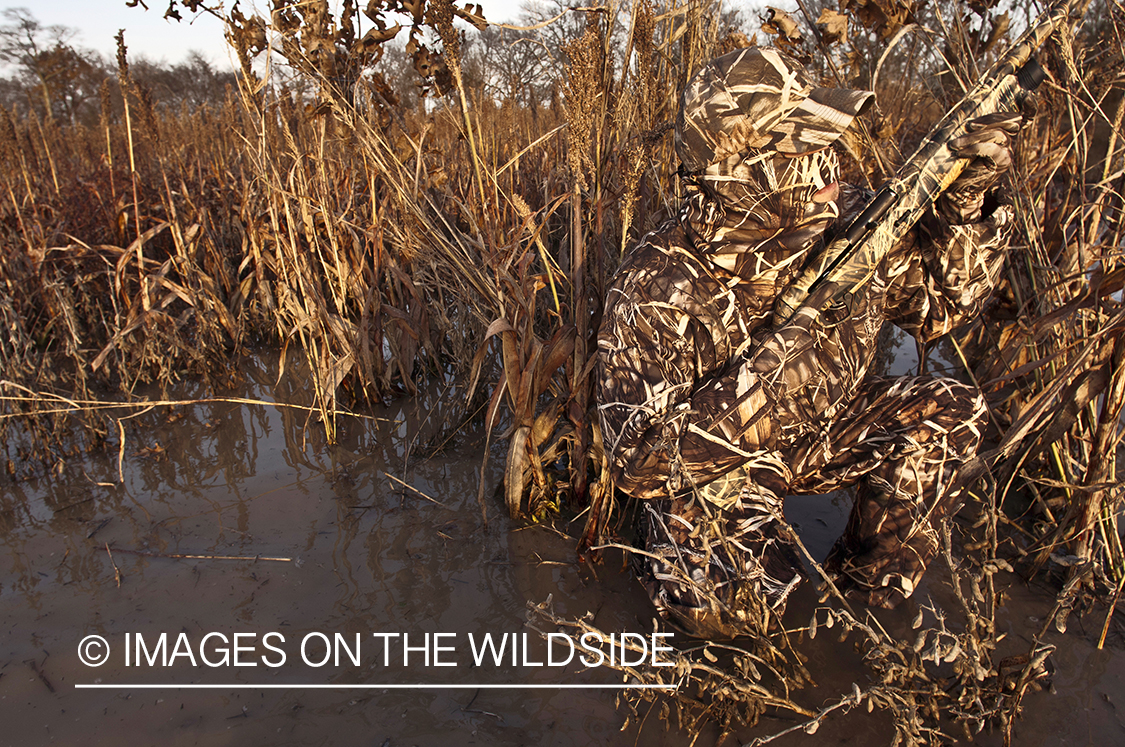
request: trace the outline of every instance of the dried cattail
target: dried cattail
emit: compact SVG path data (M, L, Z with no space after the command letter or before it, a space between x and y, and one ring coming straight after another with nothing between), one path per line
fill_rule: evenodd
M655 26L655 18L650 0L641 0L637 5L633 33L637 57L636 68L638 80L643 86L647 86L652 77L655 46L654 40Z

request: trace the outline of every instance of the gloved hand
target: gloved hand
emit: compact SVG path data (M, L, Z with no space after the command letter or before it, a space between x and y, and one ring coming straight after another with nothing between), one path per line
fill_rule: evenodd
M938 199L938 208L949 221L958 225L979 222L985 195L1010 167L1012 162L1009 150L1011 140L1019 131L1023 117L1017 113L995 113L976 118L967 123L968 133L951 141L948 146L954 155L972 159L957 179Z

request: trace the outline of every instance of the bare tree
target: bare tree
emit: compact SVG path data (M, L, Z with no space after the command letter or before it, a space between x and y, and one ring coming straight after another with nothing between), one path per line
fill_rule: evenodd
M384 54L374 68L397 98L403 109L410 110L417 110L422 106L423 94L422 79L415 67L414 61L406 49L405 43L396 40L384 45Z
M45 25L39 22L27 8L9 8L0 13L6 24L0 27L0 61L15 67L17 83L22 82L25 88L36 91L47 117L61 114L73 122L77 118L81 105L96 94L97 86L105 75L102 63L95 54L79 51L70 44L77 31L60 25Z
M36 19L27 8L8 8L0 13L6 23L0 27L0 60L16 67L18 73L37 80L44 105L49 112L52 108L52 98L51 94L52 72L44 63L49 51L66 45L75 34L74 30L59 25L45 26Z
M541 40L533 32L505 29L491 26L473 37L474 41L470 51L479 64L485 93L498 102L509 102L536 110L549 94L550 82L550 58Z
M192 51L184 62L162 66L143 59L132 64L132 76L151 91L155 103L159 106L178 108L184 106L193 109L223 101L228 87L237 89L237 76L233 71L223 72L217 69L197 51Z

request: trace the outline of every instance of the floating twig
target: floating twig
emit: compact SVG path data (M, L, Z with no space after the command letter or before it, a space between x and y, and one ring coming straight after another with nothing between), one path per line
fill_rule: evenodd
M1099 650L1103 650L1104 645L1112 619L1116 610L1116 606L1125 585L1125 575L1123 575L1109 603L1109 608L1107 612L1097 647Z
M82 505L89 502L94 500L94 496L91 496L86 498L69 503L56 509L54 509L54 513L58 513L77 506Z
M113 517L107 517L100 522L96 527L87 534L86 539L92 539L94 535L98 533L105 526L111 521Z
M318 408L311 406L241 397L217 397L181 400L141 400L129 402L66 398L50 392L38 392L9 380L0 380L0 387L11 387L27 393L26 397L10 396L0 396L0 401L15 402L41 402L48 399L62 405L52 409L35 411L34 415L54 414L81 411L91 411L120 408L150 410L156 407L172 407L207 404L222 404L257 405L302 411L312 413L318 412ZM395 423L387 418L360 414L338 408L334 414L378 422ZM28 413L2 413L0 417L0 421L13 418L25 417Z
M292 558L284 557L274 557L258 555L250 556L235 556L192 554L164 553L156 553L144 551L113 548L120 553L146 557L173 559L193 559L239 561L259 561L282 562L292 562Z
M56 693L56 689L40 668L36 661L33 659L25 661L32 670L44 684L52 695Z
M123 466L125 443L125 434L124 427L120 419L116 419L116 423L118 427L119 434L118 463L119 484L124 484Z
M386 472L382 472L382 474L393 481L414 492L423 498L444 508L449 509L449 506L435 499L406 482Z
M112 565L114 569L116 585L119 589L121 585L122 575L113 558L112 552L107 542L105 545L106 550Z

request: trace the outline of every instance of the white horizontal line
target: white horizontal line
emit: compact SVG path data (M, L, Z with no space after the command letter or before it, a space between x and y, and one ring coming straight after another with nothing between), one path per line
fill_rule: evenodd
M362 689L367 690L390 689L609 689L613 690L636 689L675 689L677 685L669 684L526 684L513 683L505 684L462 684L458 683L438 684L315 684L303 683L233 684L201 683L178 684L174 683L162 684L99 683L83 684L74 684L75 689L222 689L226 690L241 689L331 689L335 690Z

